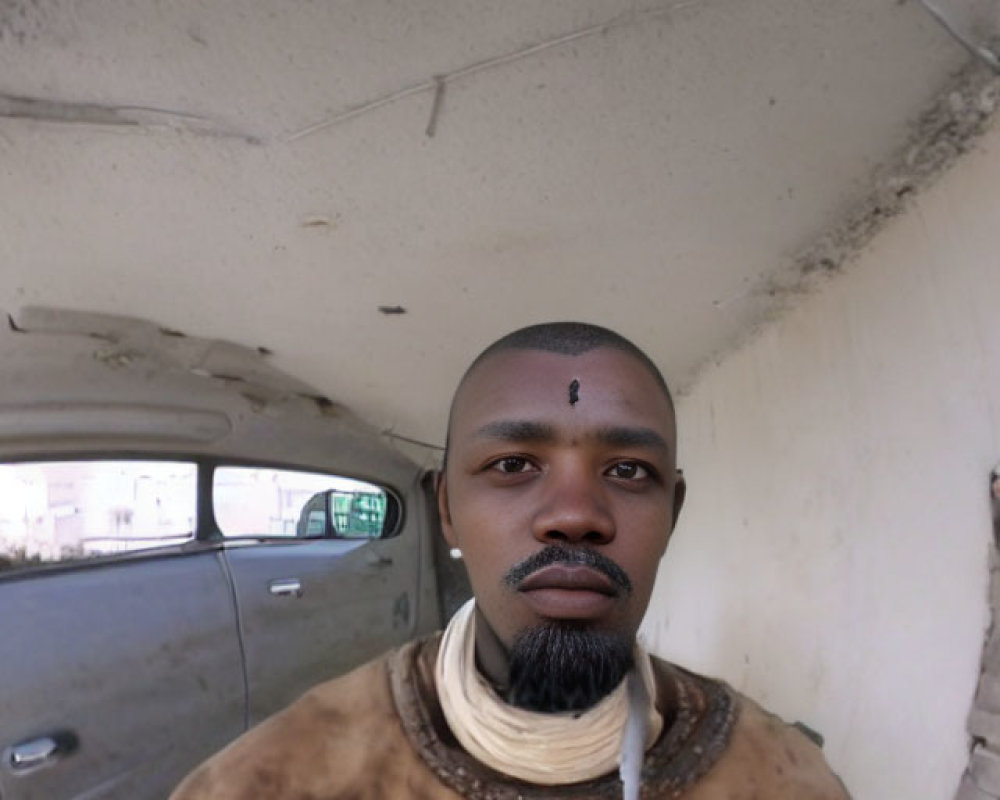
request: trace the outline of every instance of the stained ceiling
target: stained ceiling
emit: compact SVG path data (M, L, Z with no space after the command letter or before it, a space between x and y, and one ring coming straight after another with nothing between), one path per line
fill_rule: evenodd
M971 56L916 0L695 0L664 2L625 0L343 0L335 2L300 0L0 0L0 309L40 305L136 315L177 330L269 348L275 365L307 381L379 427L432 443L442 443L447 401L460 372L479 348L515 326L548 319L580 318L616 327L646 348L678 386L783 304L804 272L837 268L856 241L831 250L831 235L867 224L877 190L907 194L906 157L932 136L921 116L960 94Z

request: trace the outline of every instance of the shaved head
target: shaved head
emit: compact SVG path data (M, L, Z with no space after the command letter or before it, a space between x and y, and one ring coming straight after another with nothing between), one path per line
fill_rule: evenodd
M481 352L464 373L453 396L450 408L445 450L443 460L447 466L453 414L456 400L468 379L483 363L504 352L523 350L543 351L568 356L576 356L600 348L614 349L632 356L646 368L663 392L672 412L675 406L669 388L658 367L638 346L616 332L604 327L584 322L564 321L537 324L518 329L497 340ZM569 402L574 403L579 384L570 391Z
M610 329L584 322L553 322L534 325L522 328L506 335L483 350L466 371L458 386L482 363L498 353L511 350L537 350L551 352L562 355L575 356L600 347L616 349L631 355L640 361L654 377L673 407L673 400L666 382L658 368L644 352L629 340Z

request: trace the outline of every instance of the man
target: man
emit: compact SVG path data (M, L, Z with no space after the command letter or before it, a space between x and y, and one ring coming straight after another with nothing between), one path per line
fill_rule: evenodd
M657 368L636 346L609 330L580 323L554 323L521 329L494 343L469 367L453 399L438 500L445 537L463 556L475 598L455 615L444 633L403 647L339 679L322 685L212 758L180 786L172 800L379 798L681 798L685 800L844 800L848 796L811 741L726 686L650 657L634 640L684 497L685 481L676 467L676 434L672 398Z

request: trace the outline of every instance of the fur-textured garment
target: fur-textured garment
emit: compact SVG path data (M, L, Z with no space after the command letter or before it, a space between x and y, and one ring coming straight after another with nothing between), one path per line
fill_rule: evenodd
M589 782L557 787L539 787L508 778L478 763L458 746L443 720L434 690L433 669L440 637L436 636L413 642L346 675L316 687L284 711L251 730L192 773L173 794L170 800L367 800L405 798L416 800L536 800L573 797L582 800L611 800L622 797L617 772ZM819 749L806 737L722 683L693 674L654 658L658 705L665 718L664 732L644 758L642 798L675 798L679 800L849 800L846 791L827 766Z

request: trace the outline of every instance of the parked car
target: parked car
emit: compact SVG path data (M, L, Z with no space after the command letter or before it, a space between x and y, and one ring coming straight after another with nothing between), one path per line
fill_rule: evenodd
M191 767L313 685L435 627L468 591L443 552L430 490L432 477L341 407L268 365L267 354L228 343L190 338L135 319L29 308L0 337L0 677L0 799L5 800L162 799Z

